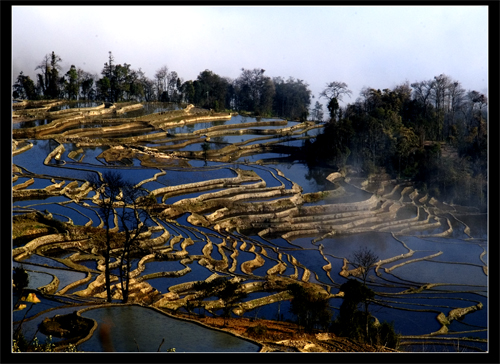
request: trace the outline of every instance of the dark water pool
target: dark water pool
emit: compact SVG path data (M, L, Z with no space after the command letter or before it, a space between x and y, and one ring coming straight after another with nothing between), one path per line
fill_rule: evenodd
M163 338L165 342L161 351L165 351L169 348L175 348L175 352L258 352L261 347L253 343L220 331L209 329L197 324L172 318L151 309L134 306L124 306L94 309L84 312L82 316L95 319L99 324L98 329L90 339L79 346L80 350L92 352L103 352L104 348L99 337L99 330L104 326L109 327L112 348L118 352L157 352Z

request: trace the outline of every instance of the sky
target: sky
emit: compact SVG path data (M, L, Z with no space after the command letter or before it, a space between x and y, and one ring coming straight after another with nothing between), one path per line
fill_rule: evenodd
M36 81L36 67L46 55L53 51L61 57L62 72L66 73L72 65L99 76L111 50L116 64L130 63L132 69L140 69L153 80L155 72L164 65L171 71L176 71L183 81L195 80L200 73L207 69L222 77L237 78L243 69L264 69L267 76L299 79L308 83L313 96L311 107L317 100L326 106L326 100L318 95L330 81L345 82L353 94L343 102L355 102L362 88L391 89L407 80L411 83L425 81L444 73L461 84L467 90L475 90L487 94L488 60L488 6L482 6L22 6L12 6L12 79L15 80L21 71Z

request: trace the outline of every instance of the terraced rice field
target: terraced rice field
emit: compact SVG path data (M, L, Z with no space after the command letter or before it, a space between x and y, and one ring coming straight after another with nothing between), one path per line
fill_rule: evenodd
M301 143L321 131L322 125L309 121L300 123L277 119L258 119L228 114L218 114L188 106L184 108L163 104L133 104L106 108L102 104L89 107L13 111L25 122L13 128L13 216L20 221L27 213L90 228L102 228L104 224L99 215L99 197L86 180L89 175L117 171L127 180L155 197L156 205L140 244L144 251L132 263L130 301L159 308L183 311L194 294L193 283L223 276L240 281L250 297L233 310L233 315L274 319L293 318L286 307L290 298L284 286L294 281L311 282L330 297L332 309L336 311L341 303L339 288L353 273L348 260L357 249L365 246L371 249L380 259L369 276L369 285L377 294L370 311L380 321L393 321L405 347L432 341L434 350L441 350L453 338L464 340L474 349L486 350L488 289L487 216L470 207L450 205L421 193L407 181L392 180L382 175L367 179L351 174L325 178L335 171L311 170L299 160L287 158ZM91 235L71 229L64 233L52 231L40 222L41 227L13 237L13 266L21 264L29 271L31 283L48 295L42 302L63 302L41 316L52 316L72 303L90 304L104 300L104 260ZM195 312L217 315L223 306L214 297L200 301ZM114 300L121 299L121 289L117 279L119 261L112 262ZM23 325L32 332L39 317L32 310ZM25 313L16 310L13 320L17 323Z

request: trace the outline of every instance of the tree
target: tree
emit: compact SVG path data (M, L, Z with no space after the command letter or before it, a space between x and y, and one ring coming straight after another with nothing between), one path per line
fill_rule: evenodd
M93 98L91 97L95 95L95 91L93 87L94 83L94 79L92 75L91 74L87 72L83 72L81 78L82 82L81 83L81 91L83 98L88 100Z
M13 94L13 98L19 98L31 100L35 99L37 97L36 90L33 80L28 76L23 75L22 70L17 78L17 82L13 86L14 91Z
M131 70L128 78L129 88L128 95L128 99L134 99L138 101L144 100L146 92L145 90L145 86L143 82L143 73L140 68L138 71L134 70Z
M281 77L274 77L273 81L275 89L275 94L273 102L273 114L285 118L289 118L293 120L306 120L307 118L309 106L311 102L311 92L308 87L309 85L302 80L289 77L286 81Z
M237 109L253 112L257 115L270 115L272 111L272 105L275 92L274 84L270 78L264 75L265 70L256 68L252 70L242 68L242 74L236 79L234 83L237 96Z
M378 256L367 247L363 247L354 252L352 258L349 259L350 264L356 269L357 269L361 278L363 282L363 286L367 289L366 282L371 267L373 267L378 260ZM366 333L368 336L368 321L369 317L368 308L370 301L373 297L365 296L364 295L363 302L365 310L366 326Z
M196 282L193 287L198 293L198 297L203 299L204 298L212 296L216 296L223 301L223 317L226 318L230 316L231 309L240 301L247 297L247 295L243 290L239 290L240 284L232 281L225 277L218 277L210 281L204 281ZM226 320L224 320L224 324L226 324ZM191 309L194 306L190 306Z
M130 93L130 81L131 83L130 74L130 64L124 63L124 65L119 64L115 66L112 73L112 77L110 81L111 87L111 93L113 101L123 101Z
M480 125L483 119L483 109L487 104L487 97L483 94L479 93L478 91L472 90L473 91L468 91L466 95L469 109L469 117L468 126L469 130Z
M378 260L378 256L368 248L366 246L359 249L353 253L352 258L348 259L350 264L356 269L358 270L363 282L363 284L366 288L366 282L369 272L370 268L373 267Z
M104 76L104 77L98 80L96 84L97 90L97 98L104 101L110 101L112 100L111 93L111 86L110 79L106 76Z
M68 77L68 82L66 87L66 91L70 100L74 100L78 98L80 85L79 80L78 73L75 66L71 65L70 69L66 74L67 79Z
M172 101L175 97L178 76L177 72L173 71L172 71L166 75L166 94L165 101Z
M209 70L205 70L198 75L197 79L193 83L194 92L193 103L202 107L209 109L213 109L217 111L223 110L225 108L226 96L228 85L227 80Z
M352 152L349 146L351 140L354 135L354 131L350 119L342 119L335 123L328 123L325 128L323 133L317 136L315 142L309 145L306 151L306 157L309 163L314 164L324 163L326 162L340 169L344 167L348 158Z
M147 231L146 223L149 218L149 208L155 201L144 189L135 186L124 180L118 172L104 172L101 178L91 174L87 179L98 195L99 206L98 210L104 224L106 234L105 245L105 281L108 302L111 302L110 275L109 264L112 247L119 248L119 262L120 282L122 290L122 299L125 304L128 298L131 263L131 255L138 246L138 241L141 234ZM120 234L111 234L111 230L121 230ZM115 220L115 227L111 228L111 220Z
M167 91L167 83L168 67L165 65L158 69L155 74L156 84L156 85L158 101L160 101L160 99L163 93Z
M183 83L181 87L182 101L186 102L187 103L193 103L194 101L195 91L193 83L193 81L189 80Z
M110 50L108 58L109 62L105 62L104 66L101 72L103 76L97 83L98 89L98 93L99 97L106 101L113 102L117 102L116 95L117 91L116 88L117 86L115 70L116 66L113 64L114 58Z
M21 295L24 289L28 286L29 282L29 277L28 272L22 267L24 266L20 266L18 267L14 267L13 270L13 285L14 291L19 293Z
M403 126L400 129L400 131L396 138L398 138L397 143L396 155L398 158L398 170L401 174L401 160L403 157L404 171L406 168L408 159L411 153L418 149L419 145L419 141L418 137L411 128L407 128Z
M321 92L320 91L319 98L324 97L329 101L327 106L331 116L332 120L336 119L338 115L339 105L339 101L342 101L343 96L346 95L350 97L352 91L348 89L348 85L343 82L334 81L326 84L326 88Z
M138 72L137 70L137 81L141 88L143 92L143 96L146 102L154 101L156 99L155 90L155 81L152 80L147 77L140 67Z
M131 255L133 251L138 249L139 238L141 234L148 230L146 223L150 218L148 211L150 206L155 203L154 197L150 197L148 192L144 188L137 187L128 182L124 182L121 186L121 193L118 204L122 206L117 213L119 221L120 229L123 235L123 242L121 248L121 252L119 269L122 294L122 302L127 304L128 298L131 267Z
M59 76L59 70L61 70L60 64L58 63L62 61L61 57L52 52L51 56L50 69L50 73L48 89L48 96L51 98L58 98L60 93L59 84L58 84L60 79Z
M349 337L358 340L362 339L364 337L368 340L368 329L364 330L362 329L369 320L368 311L362 312L358 310L358 306L362 303L374 299L374 292L358 281L350 278L348 281L340 286L340 291L344 293L343 302L340 307L339 314L334 325L334 331L339 335Z
M331 313L328 301L329 300L319 294L315 294L313 290L305 288L302 284L294 283L287 286L288 290L293 297L291 303L290 310L298 319L298 326L302 322L307 331L312 331L316 325L327 325L330 321L331 317Z
M207 157L207 153L211 148L210 144L206 141L203 144L202 142L201 148L202 148L205 161L205 165L206 165Z
M323 121L323 105L317 101L316 102L314 108L312 111L312 119L319 122Z
M111 284L109 264L110 264L110 253L112 245L112 239L111 235L112 225L112 221L115 215L115 205L119 200L120 189L125 186L125 182L119 173L112 171L108 171L101 175L91 174L87 177L88 182L96 192L98 200L98 211L100 216L103 221L105 230L105 248L104 252L105 274L105 283L107 295L107 302L112 302L111 289Z
M59 97L60 90L59 89L59 83L60 79L59 74L59 70L61 70L61 66L59 64L62 60L60 56L56 55L53 50L52 53L45 55L42 61L35 69L40 69L42 73L37 75L38 79L38 86L44 96L50 98L55 98Z
M43 59L40 63L35 69L35 70L39 69L41 70L41 74L37 74L38 85L41 93L45 96L49 95L48 94L48 90L50 75L51 66L50 65L51 56L50 54L46 54Z
M216 296L221 300L222 300L224 304L223 309L223 314L224 318L229 318L231 310L236 304L238 302L242 300L248 296L244 291L238 290L241 286L236 282L231 281L227 279L223 281L221 286L222 288L216 292Z

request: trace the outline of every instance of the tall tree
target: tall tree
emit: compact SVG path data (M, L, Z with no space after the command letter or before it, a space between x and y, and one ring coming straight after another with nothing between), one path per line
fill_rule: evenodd
M43 59L40 63L35 69L35 70L40 69L41 73L37 74L38 87L43 95L46 96L48 95L48 91L50 75L51 65L50 67L51 56L50 54L46 54Z
M287 286L288 290L293 297L291 301L290 311L297 317L299 326L300 326L301 322L307 331L312 331L316 325L321 325L323 328L329 324L331 317L331 313L328 300L326 297L314 293L313 289L308 289L297 283L294 283Z
M98 80L96 84L97 92L97 98L104 101L112 101L111 90L111 86L110 79L106 76L104 76L104 77Z
M317 101L316 101L315 105L312 111L312 119L319 122L323 121L323 105Z
M158 100L159 101L163 94L163 93L167 91L167 83L168 67L165 65L163 66L155 72L156 88L156 89Z
M33 81L29 76L25 76L22 71L21 71L17 78L17 80L13 87L14 90L13 95L14 98L19 98L31 100L36 99L37 95L35 85Z
M356 269L357 269L362 280L364 288L368 288L366 283L370 269L374 266L378 259L378 257L373 251L366 247L363 247L354 252L352 257L349 260L350 264ZM365 311L365 326L366 334L368 337L369 323L369 317L368 306L371 301L372 297L366 295L362 301L364 305Z
M295 120L307 120L309 106L311 102L311 92L308 87L309 85L302 80L289 77L286 81L281 77L274 77L273 81L275 88L275 94L273 102L273 114L278 116Z
M154 101L156 99L155 88L155 81L152 80L147 77L140 67L137 73L138 78L138 82L140 85L142 89L144 97L144 100L148 102Z
M348 85L343 82L334 81L326 84L325 88L319 95L320 98L323 97L327 99L328 101L327 107L330 113L330 118L334 121L338 118L339 114L340 107L339 102L342 101L344 95L350 96L352 93L352 91L348 89Z
M59 97L59 80L60 82L59 70L61 70L60 62L62 61L61 57L57 55L52 50L52 53L45 55L42 61L35 69L40 69L42 74L37 74L38 82L38 86L45 98L55 98Z
M120 189L121 192L119 204L120 206L117 212L120 227L123 237L121 249L119 270L122 295L122 302L127 303L129 295L131 266L132 260L131 256L133 252L139 250L139 241L140 235L148 230L146 223L150 218L148 211L150 206L155 203L154 197L150 197L146 190L135 186L128 182L124 182Z
M48 86L48 96L51 98L58 98L60 93L59 84L60 79L59 74L59 70L61 70L61 66L58 63L62 61L61 57L52 52L51 56L49 85Z
M83 98L88 100L92 99L95 95L94 84L94 76L87 72L83 72L81 76L81 93Z
M194 103L203 107L213 109L217 111L223 110L225 108L226 96L228 85L226 80L213 72L209 70L205 70L198 75L197 79L193 82L194 92L194 97L193 99Z
M66 92L70 100L75 100L78 98L80 85L79 84L79 79L77 70L75 66L71 65L70 69L66 74L67 79Z
M108 57L109 63L105 62L104 66L101 72L103 76L97 83L99 97L106 101L113 102L117 101L114 98L116 92L115 91L116 83L113 76L115 65L113 64L114 58L111 51L108 51Z
M369 338L369 334L366 329L364 331L362 326L365 326L368 321L368 313L359 311L358 306L362 303L374 299L374 292L358 281L350 278L348 281L340 286L340 291L344 292L343 301L340 307L340 311L336 321L336 327L335 334L348 337L358 340L367 339Z
M183 101L187 103L192 103L194 102L195 92L193 81L189 80L183 83L181 87L182 98L182 102Z
M120 195L121 189L127 184L119 173L112 171L108 171L101 175L91 174L87 177L87 180L97 194L98 204L98 212L104 224L105 232L105 248L104 252L105 278L105 286L107 294L107 303L112 301L111 291L110 262L110 254L113 242L112 239L113 222L115 215L115 206L120 200Z
M236 92L238 96L237 108L240 110L244 110L256 113L258 115L270 115L272 111L272 104L275 93L275 89L274 84L270 78L264 75L265 70L256 68L252 70L242 68L242 74L235 80Z

